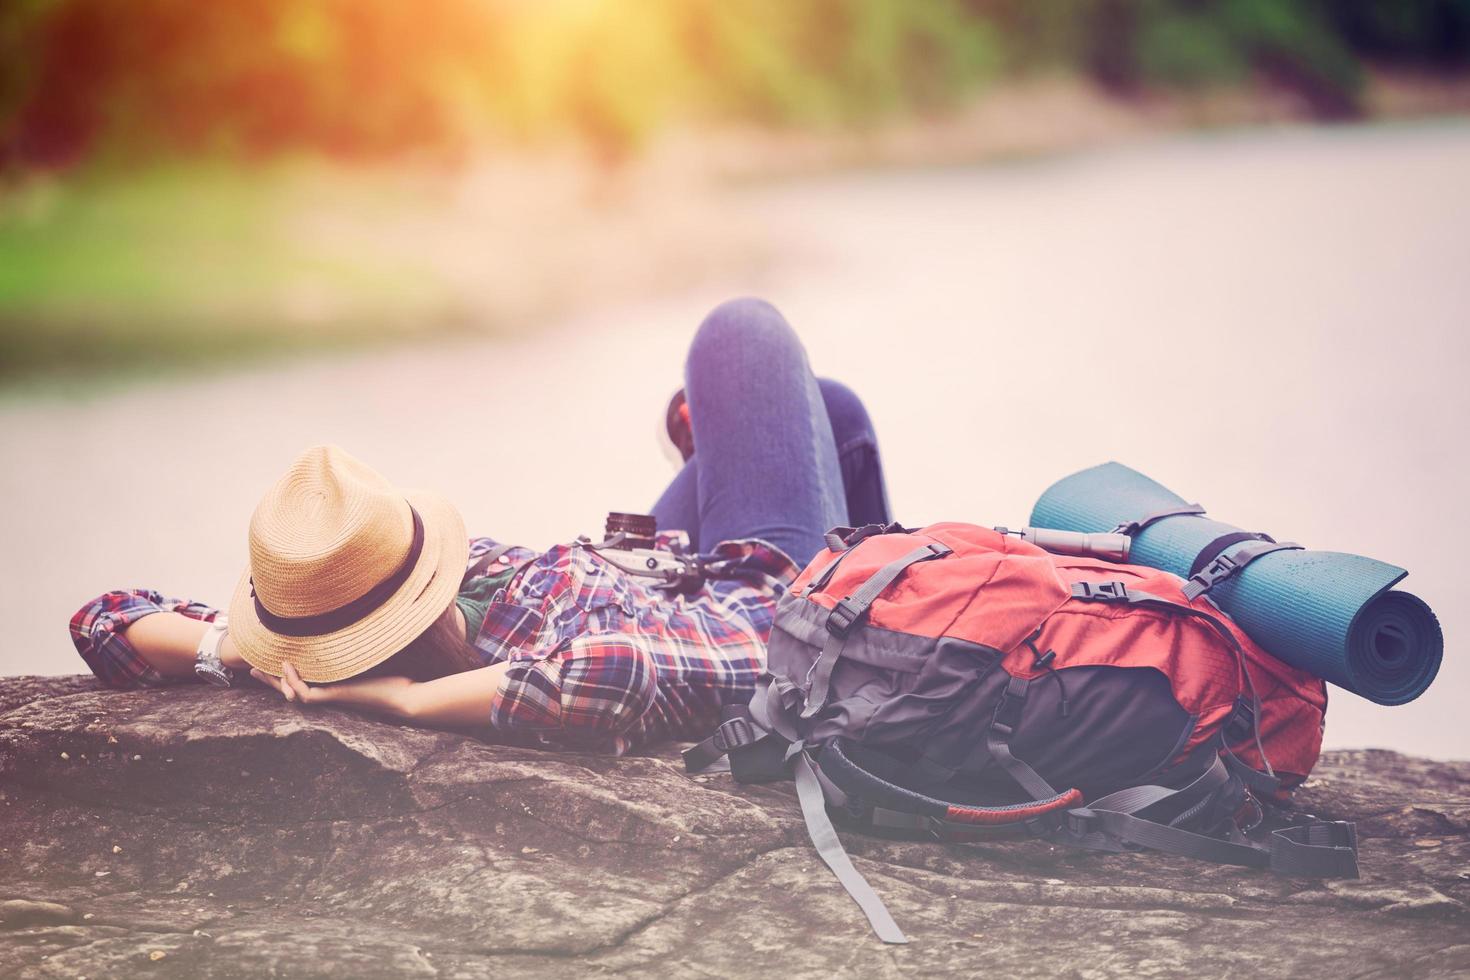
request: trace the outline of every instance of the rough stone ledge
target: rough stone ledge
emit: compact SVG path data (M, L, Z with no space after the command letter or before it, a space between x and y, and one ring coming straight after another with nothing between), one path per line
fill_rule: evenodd
M1303 810L1359 821L1364 877L1353 882L1296 880L1152 855L1106 855L1029 842L947 846L846 836L852 854L913 940L906 948L882 947L809 848L789 786L740 787L725 776L689 778L672 750L622 760L488 745L461 735L386 725L338 711L304 712L254 689L221 693L195 687L123 693L102 690L89 678L0 678L0 976L581 977L593 973L671 976L994 975L1017 976L1465 976L1470 967L1470 763L1440 763L1379 751L1329 752L1299 797Z

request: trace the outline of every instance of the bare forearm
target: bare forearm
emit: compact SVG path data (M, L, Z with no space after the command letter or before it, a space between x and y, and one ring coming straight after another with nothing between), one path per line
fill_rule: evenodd
M307 700L317 703L326 703L374 714L399 719L410 719L410 691L418 685L406 678L398 677L382 677L342 682L310 688L311 694L304 699L297 695L292 700Z
M430 727L471 728L487 726L500 685L508 665L504 663L423 682L414 682L402 677L373 678L320 685L307 685L289 663L283 666L283 675L278 678L258 670L250 671L256 679L279 690L287 700L308 704L329 704L410 721Z
M487 667L413 684L407 688L403 697L402 717L426 725L438 727L485 727L489 725L493 705L509 664L502 662Z
M137 654L162 675L171 678L192 678L196 651L200 642L209 626L207 622L178 613L159 612L141 618L126 628L125 636ZM245 667L244 661L235 650L231 639L227 633L220 647L219 654L225 665L235 669Z

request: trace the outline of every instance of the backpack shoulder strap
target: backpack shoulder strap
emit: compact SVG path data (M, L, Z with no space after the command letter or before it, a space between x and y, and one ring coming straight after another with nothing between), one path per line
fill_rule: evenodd
M817 761L822 774L849 799L895 811L917 813L941 824L947 823L975 827L992 827L1026 823L1080 804L1083 798L1079 789L1069 789L1020 803L992 806L944 800L911 790L886 779L858 761L843 739L834 739L823 747Z
M1177 791L1158 786L1139 786L1115 792L1068 812L1066 824L1053 839L1090 849L1115 850L1135 846L1214 862L1266 869L1289 876L1358 877L1356 833L1353 823L1342 821L1313 821L1272 831L1265 843L1254 842L1234 823L1233 814L1247 798L1242 783L1218 757L1204 773ZM1224 837L1178 827L1188 820L1207 827L1225 825Z
M884 565L868 578L858 590L838 601L827 617L826 624L827 633L821 653L811 669L806 705L801 714L801 718L811 718L825 706L833 670L847 637L857 622L865 615L875 599L907 569L918 562L948 556L953 550L939 541L931 541L920 546Z

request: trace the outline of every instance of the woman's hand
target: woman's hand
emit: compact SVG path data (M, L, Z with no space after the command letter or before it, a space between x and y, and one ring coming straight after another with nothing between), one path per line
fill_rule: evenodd
M335 704L359 708L396 717L405 717L408 713L408 693L416 685L411 679L400 677L386 677L344 681L331 684L313 686L303 680L293 665L285 662L282 666L282 676L276 677L256 668L250 669L250 675L259 682L280 692L285 699L306 705L321 704Z
M332 698L331 688L327 687L314 688L305 683L291 664L285 662L282 667L282 674L279 678L254 667L250 668L250 675L257 681L278 691L288 701L298 701L304 704L331 702Z

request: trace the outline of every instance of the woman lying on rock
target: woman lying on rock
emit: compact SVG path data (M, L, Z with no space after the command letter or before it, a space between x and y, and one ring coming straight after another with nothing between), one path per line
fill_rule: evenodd
M670 592L577 542L540 553L467 536L456 508L434 493L400 489L338 447L317 447L304 452L256 508L249 527L250 562L225 615L212 607L143 590L107 593L84 606L71 620L72 639L94 673L111 687L130 688L206 679L225 687L248 674L301 704L336 704L431 726L492 728L495 740L624 751L663 739L701 739L719 723L722 704L747 702L762 669L776 602L803 565L822 549L826 528L888 521L886 496L872 423L854 393L839 384L814 378L800 342L776 309L759 300L736 300L718 307L700 326L687 357L686 387L670 405L667 430L686 461L653 509L659 527L685 532L660 535L658 546L705 554L711 576L684 594Z

